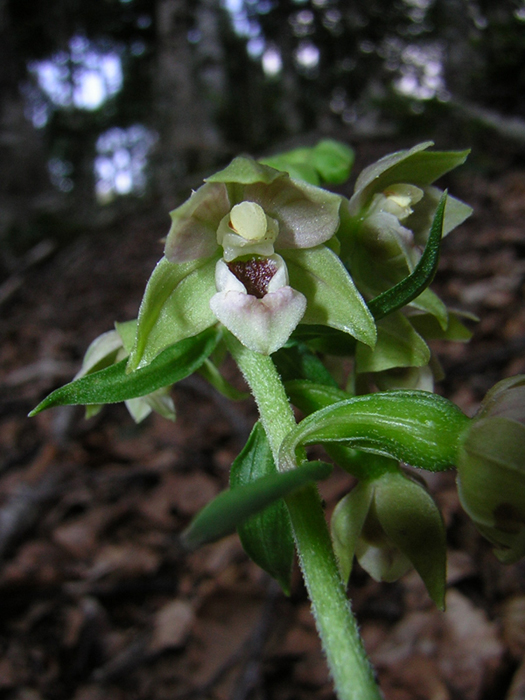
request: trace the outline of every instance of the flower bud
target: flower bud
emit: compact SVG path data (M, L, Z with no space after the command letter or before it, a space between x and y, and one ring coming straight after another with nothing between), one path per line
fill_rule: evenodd
M434 602L442 608L444 600L446 561L445 531L440 512L423 483L401 470L396 468L371 481L361 481L337 506L332 517L332 534L343 577L348 580L354 554L363 568L377 581L395 581L413 567L417 570Z
M525 555L525 375L498 382L486 396L477 415L473 420L460 450L457 467L458 471L457 481L459 497L463 507L473 521L480 533L494 545L494 553L503 563L514 563Z

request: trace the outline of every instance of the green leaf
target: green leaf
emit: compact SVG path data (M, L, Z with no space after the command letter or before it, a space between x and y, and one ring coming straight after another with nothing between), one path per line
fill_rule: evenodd
M470 421L455 404L435 394L424 391L388 391L356 397L327 407L308 416L286 436L281 447L280 468L291 469L295 463L295 451L298 447L316 443L328 443L333 442L391 457L415 466L434 471L446 469L452 466L456 461L463 434Z
M319 141L312 151L312 162L319 173L323 182L330 184L342 184L348 179L355 157L354 151L345 144L331 139Z
M292 470L268 475L220 494L201 511L182 535L183 545L192 550L203 544L217 540L233 532L249 518L295 490L315 480L327 478L332 469L331 465L318 461L304 463Z
M149 279L139 310L138 323L135 345L129 360L129 369L133 370L146 365L154 359L159 352L182 339L196 335L218 321L210 309L209 300L216 291L215 278L215 266L220 256L219 252L210 258L194 260L182 263L171 263L164 256L158 263Z
M48 408L61 405L84 405L114 403L147 395L163 387L173 384L190 375L198 369L215 348L220 337L220 331L215 328L205 331L197 336L183 340L167 348L146 367L131 373L126 372L127 359L105 369L87 375L56 390L40 403L29 415L33 416Z
M430 350L421 336L416 332L407 318L402 313L398 312L380 320L377 326L378 338L376 346L372 348L362 344L358 344L356 350L356 368L358 373L371 372L378 372L398 367L418 367L426 365L430 359Z
M317 186L324 182L330 184L341 184L348 179L354 160L354 151L345 144L331 139L321 140L315 147L304 147L278 154L261 160L261 162L279 170L287 172L293 178L300 179Z
M447 195L445 191L437 207L427 244L420 260L413 272L393 287L387 290L370 301L368 305L373 316L377 320L401 308L415 299L431 284L438 266L443 226L443 220Z
M287 264L291 286L304 294L309 302L301 323L326 325L349 334L367 345L374 346L376 338L376 330L374 320L366 304L340 260L330 249L322 245L309 249L280 251Z
M251 559L278 581L286 594L290 595L291 577L294 553L294 540L287 509L283 500L279 499L260 512L251 517L237 528L244 549ZM262 477L277 474L277 470L265 432L261 424L257 421L244 448L233 463L230 475L230 485L232 490L253 482Z

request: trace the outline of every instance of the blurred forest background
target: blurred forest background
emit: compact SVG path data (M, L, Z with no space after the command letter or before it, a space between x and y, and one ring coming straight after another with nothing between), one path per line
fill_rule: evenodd
M525 372L525 0L45 0L0 0L0 585L0 699L13 700L335 700L300 576L295 576L291 598L284 598L246 557L235 535L191 554L181 551L177 536L204 504L227 485L230 465L242 447L256 416L252 402L228 403L198 375L178 383L172 390L178 414L175 425L155 414L137 426L119 404L86 421L79 407L60 407L29 420L26 415L46 394L74 377L88 344L115 322L135 318L146 281L160 255L172 210L209 174L243 151L258 157L332 136L353 146L357 157L351 180L340 189L347 196L360 169L390 152L432 139L439 150L472 148L467 164L438 183L475 208L472 217L445 240L434 288L448 304L479 316L471 343L435 343L446 377L436 388L471 415L488 389L501 378ZM460 508L452 472L425 475L445 519L448 545L447 612L436 611L414 571L393 584L376 583L356 565L348 588L364 639L387 700L525 700L525 563L502 567ZM353 483L341 469L320 486L328 514Z
M44 4L23 0L3 0L0 5L0 236L4 274L11 269L20 253L43 238L62 242L79 232L110 222L113 217L145 208L161 198L165 210L178 204L178 194L200 179L191 174L208 172L240 152L262 155L291 144L310 142L324 134L354 144L365 141L415 142L431 138L441 147L472 147L471 167L498 170L523 159L525 152L525 5L522 0L164 0L51 0Z

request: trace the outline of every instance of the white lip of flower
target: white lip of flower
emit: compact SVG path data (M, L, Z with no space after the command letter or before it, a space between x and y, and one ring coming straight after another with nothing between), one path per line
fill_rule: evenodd
M250 349L265 354L270 354L280 348L286 341L305 313L307 301L304 295L289 286L286 263L281 256L275 254L259 259L253 259L230 264L224 259L219 260L216 266L216 284L218 292L210 299L210 307L217 318ZM254 274L248 272L246 284L232 270L236 270L237 266L244 266ZM257 293L249 293L246 285L250 286L250 290Z
M274 243L279 232L278 223L266 214L259 204L249 201L244 201L234 206L228 214L222 218L217 231L217 243L223 247L225 261L229 262L242 255L250 254L254 255L269 256L274 253Z

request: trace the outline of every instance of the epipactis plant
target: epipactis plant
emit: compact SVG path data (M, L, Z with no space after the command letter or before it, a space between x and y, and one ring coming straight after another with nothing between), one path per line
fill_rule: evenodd
M162 258L151 275L136 320L121 323L92 343L76 380L49 395L31 414L59 404L86 404L88 417L106 403L124 401L137 422L153 411L175 420L170 386L197 371L218 390L233 400L245 397L224 379L219 368L227 351L235 359L257 403L260 418L231 469L230 488L209 504L182 534L182 542L190 549L237 531L248 555L290 592L292 565L297 553L338 696L342 700L374 700L381 696L365 654L345 591L355 557L376 581L393 581L414 567L437 606L444 607L446 564L445 528L440 512L417 469L435 471L457 467L459 499L480 532L494 545L496 554L503 562L515 562L525 554L525 377L503 381L490 391L475 418L468 418L456 405L433 393L433 381L442 372L427 343L435 338L464 341L471 337L459 313L448 308L429 288L438 264L441 239L469 216L470 208L433 185L438 178L464 162L468 152L435 152L430 142L385 157L362 172L349 199L322 186L346 182L354 160L349 147L329 140L259 161L242 156L211 177L174 211ZM336 506L329 531L315 483L329 476L334 464L356 477L356 485ZM307 461L305 449L309 444L322 444L332 462ZM292 404L306 416L297 424Z

